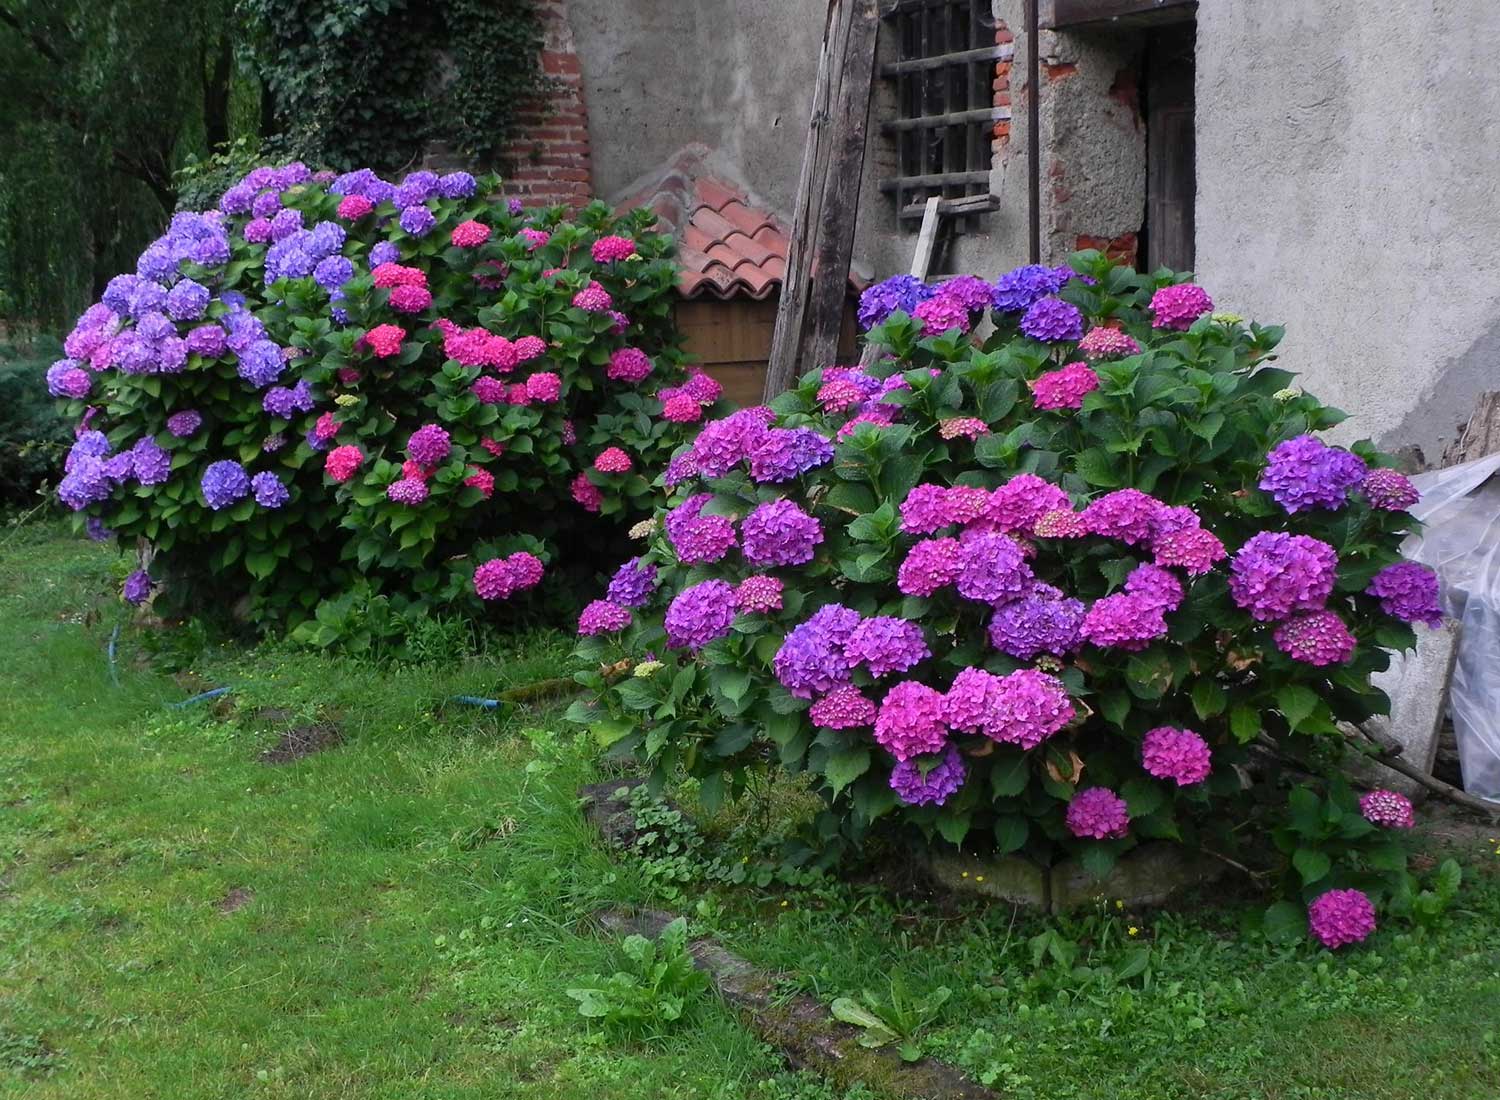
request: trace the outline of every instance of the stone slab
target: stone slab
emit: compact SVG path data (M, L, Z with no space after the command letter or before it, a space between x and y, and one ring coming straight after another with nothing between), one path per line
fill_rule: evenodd
M1401 760L1427 774L1432 773L1458 647L1460 623L1449 619L1437 629L1417 626L1417 645L1411 652L1393 654L1388 670L1372 675L1372 683L1386 692L1391 698L1391 715L1374 717L1364 724L1376 734L1390 737L1402 746ZM1371 761L1361 772L1370 782L1401 792L1416 801L1426 796L1428 790L1413 779Z
M999 1100L999 1095L969 1079L953 1066L929 1057L915 1063L903 1062L893 1046L872 1050L858 1046L859 1029L834 1020L827 1005L806 995L785 996L773 977L706 936L688 944L696 966L708 974L718 992L756 1034L781 1050L792 1067L805 1069L827 1078L842 1090L861 1082L880 1096L913 1100ZM601 925L616 935L639 934L655 940L676 915L658 910L630 912L609 909L597 917Z
M984 858L959 852L925 851L918 854L930 876L941 886L953 893L968 894L1043 910L1049 908L1049 889L1046 871L1030 860L1017 856L1007 856Z

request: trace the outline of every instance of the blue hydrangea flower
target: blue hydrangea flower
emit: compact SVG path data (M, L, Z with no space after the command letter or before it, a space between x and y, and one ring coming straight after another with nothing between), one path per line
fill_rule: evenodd
M251 479L240 463L230 460L220 460L209 465L202 475L200 485L205 501L210 509L217 511L230 506L247 496L251 490Z

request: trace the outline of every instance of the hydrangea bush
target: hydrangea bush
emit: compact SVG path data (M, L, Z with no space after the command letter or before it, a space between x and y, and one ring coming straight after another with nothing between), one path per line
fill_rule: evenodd
M569 712L615 751L638 756L658 782L689 773L709 800L737 794L765 767L809 775L827 804L815 832L832 849L878 825L915 826L932 840L1053 862L1073 854L1098 875L1144 840L1176 840L1230 858L1274 829L1308 901L1337 889L1397 900L1409 897L1404 856L1388 829L1405 821L1395 795L1357 805L1345 789L1287 779L1286 760L1304 775L1328 774L1345 747L1340 723L1361 721L1389 706L1369 677L1438 616L1436 579L1424 567L1401 561L1397 545L1413 527L1411 484L1368 444L1332 447L1317 435L1342 420L1269 362L1282 332L1214 311L1206 291L1176 275L1143 276L1086 251L1062 268L1024 267L992 283L966 276L932 288L902 276L867 290L859 312L880 352L873 367L814 370L772 404L712 421L665 469L668 504L643 531L643 545L580 619L582 679L598 696ZM1345 943L1364 923L1339 894L1313 910ZM987 314L994 328L982 341L973 330Z
M273 623L306 623L303 636L325 643L338 635L335 618L309 619L322 599L359 589L413 605L473 610L534 587L559 546L598 547L599 518L649 511L646 470L663 463L720 396L713 379L684 367L670 313L676 273L668 238L650 233L647 211L615 218L603 204L590 205L570 221L562 208L529 211L496 197L497 180L416 171L394 184L365 169L336 176L294 165L255 169L225 192L214 211L175 215L170 226L80 319L46 379L79 422L58 496L93 536L151 543L160 574L197 599L248 596L250 613ZM143 599L153 588L149 577L126 594Z

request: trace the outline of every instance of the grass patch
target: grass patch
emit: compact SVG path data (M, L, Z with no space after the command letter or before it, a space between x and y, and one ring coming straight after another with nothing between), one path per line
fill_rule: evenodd
M588 1024L565 991L586 976L619 970L619 947L595 934L587 917L604 906L658 902L663 895L639 869L609 858L578 814L575 788L609 774L561 725L557 700L501 715L444 703L451 694L487 694L561 673L569 644L560 635L534 634L500 653L384 668L275 646L206 648L154 639L151 652L171 652L193 675L166 675L133 628L122 635L118 687L109 678L104 643L122 613L112 595L121 568L112 552L44 530L23 532L0 549L0 683L7 709L0 731L0 1097L248 1096L304 1098L629 1097L836 1100L842 1094L785 1067L713 999L664 1041L631 1042ZM786 985L829 1000L901 978L912 991L945 984L954 994L923 1043L1016 1098L1492 1098L1500 1093L1500 888L1492 846L1468 852L1460 912L1433 934L1382 930L1367 949L1343 957L1242 941L1232 908L1146 916L1105 907L1060 924L1079 952L1073 966L1033 965L1029 939L1052 925L999 908L943 908L855 887L690 889L679 905L741 955L787 974ZM334 724L340 740L284 764L259 761L292 726ZM235 685L227 698L175 711L166 704L218 683ZM1120 979L1121 964L1147 944L1145 972Z

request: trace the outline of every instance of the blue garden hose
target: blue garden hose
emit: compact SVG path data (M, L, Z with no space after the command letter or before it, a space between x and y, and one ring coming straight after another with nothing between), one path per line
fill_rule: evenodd
M181 701L168 704L171 709L181 709L196 703L219 697L231 691L232 687L226 686L199 693Z
M500 700L466 695L457 695L449 697L449 701L475 706L490 710L497 710L507 705Z
M117 644L121 631L121 624L116 624L110 636L107 647L108 667L111 680L114 687L118 688L120 684L117 666Z

